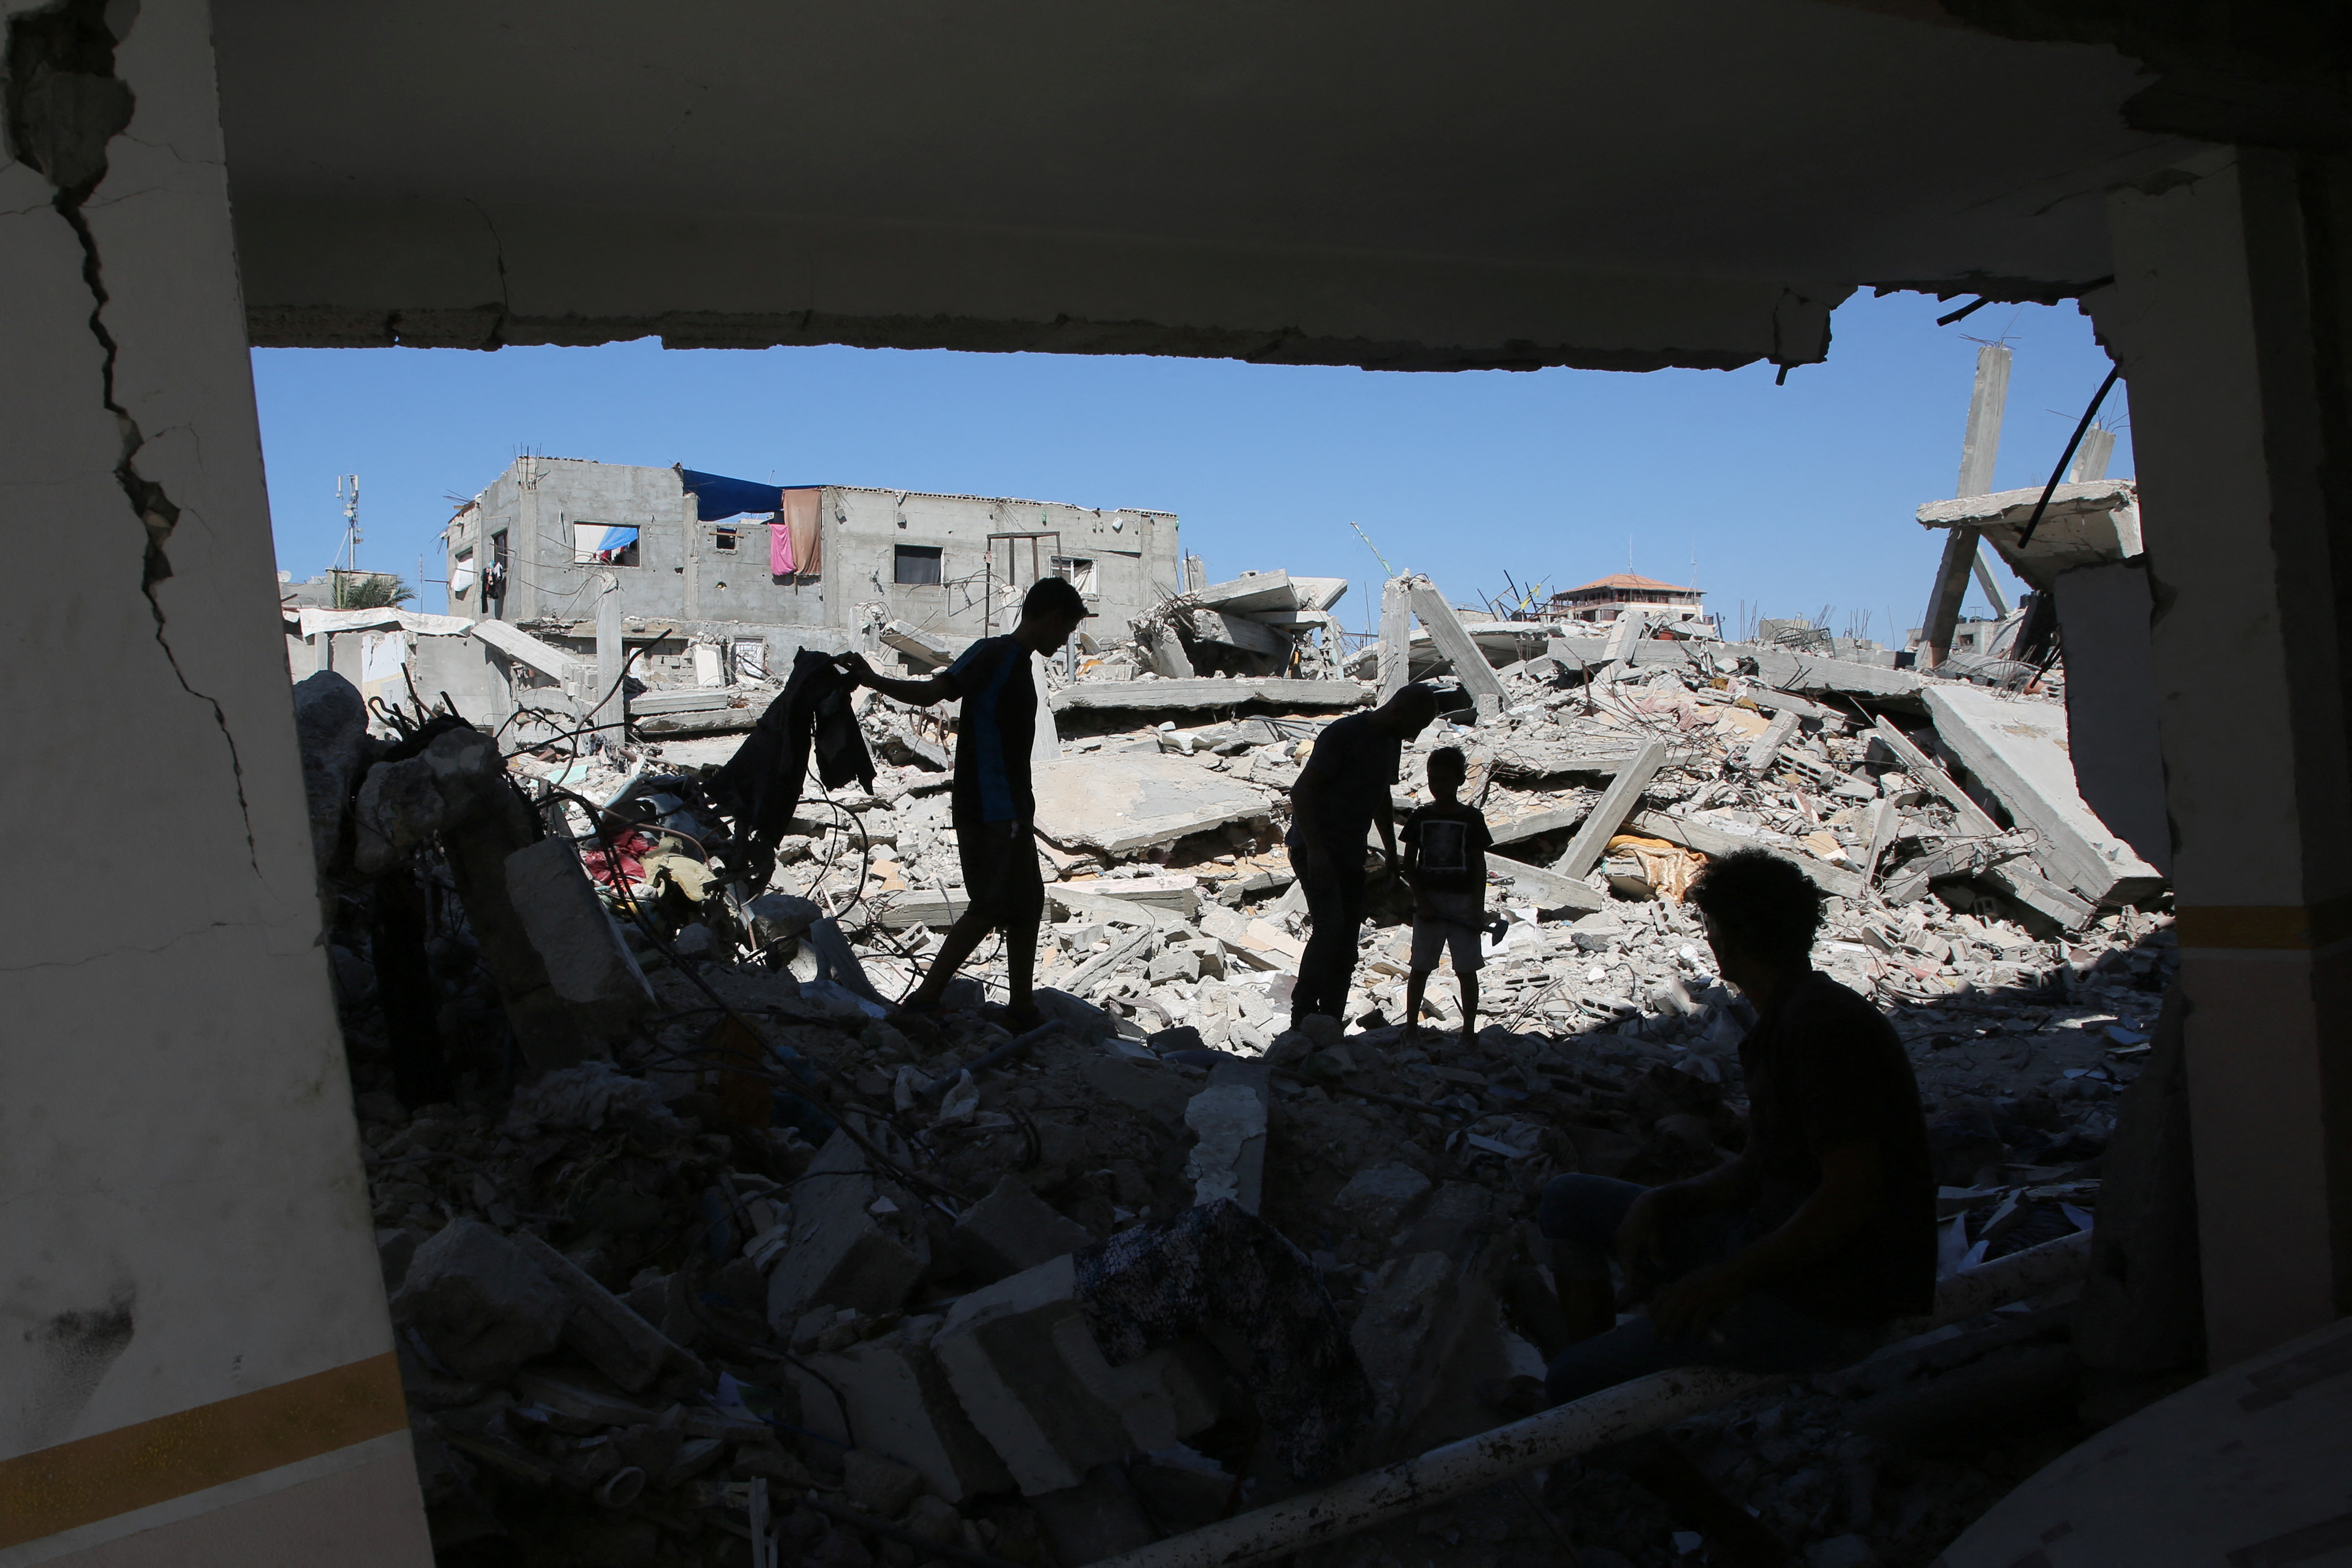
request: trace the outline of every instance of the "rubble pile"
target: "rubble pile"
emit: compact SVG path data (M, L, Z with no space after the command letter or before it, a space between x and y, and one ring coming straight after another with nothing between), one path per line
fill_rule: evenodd
M1389 894L1364 936L1347 1022L1288 1018L1306 924L1281 843L1290 785L1325 723L1375 695L1359 682L1143 672L1112 655L1052 691L1061 756L1035 767L1049 912L1036 978L1048 1025L1016 1035L1001 1013L1005 956L986 947L938 1015L896 1010L963 900L947 802L950 739L929 716L859 693L873 787L805 795L764 890L730 886L710 863L727 831L702 789L730 740L655 740L507 756L462 724L418 716L379 736L324 674L297 691L377 1231L437 1547L447 1563L1084 1563L1497 1424L1479 1385L1540 1368L1565 1341L1533 1202L1550 1176L1578 1170L1654 1183L1706 1170L1745 1141L1737 1046L1753 1014L1721 980L1683 890L1706 856L1757 843L1791 856L1831 894L1816 964L1886 1008L1914 1056L1938 1166L1946 1273L2092 1227L2118 1101L2151 1054L2174 956L2162 883L2124 851L2082 859L2078 801L2021 800L1947 687L2046 719L2053 703L1784 650L1688 641L1583 650L1556 638L1446 695L1447 717L1409 747L1397 810L1424 800L1427 753L1460 746L1497 845L1480 1029L1464 1040L1446 977L1430 986L1431 1029L1402 1018L1409 910ZM1682 1444L1818 1563L1921 1564L2013 1479L2074 1439L2092 1409L2061 1292L1685 1423ZM1656 1504L1599 1455L1321 1549L1333 1562L1669 1563L1687 1551ZM1265 1279L1258 1316L1178 1291L1142 1317L1114 1260L1150 1276Z

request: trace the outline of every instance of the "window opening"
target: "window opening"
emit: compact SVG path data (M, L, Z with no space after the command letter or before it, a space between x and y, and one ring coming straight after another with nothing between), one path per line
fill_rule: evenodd
M984 631L992 635L1001 612L1008 625L1018 619L1018 609L1028 587L1053 569L1052 564L1061 559L1059 530L993 533L987 536L988 553Z
M476 551L471 546L457 552L452 567L448 588L452 600L468 596L477 580Z
M574 522L572 526L575 541L575 564L598 564L633 568L639 564L639 528L629 526L618 526L599 522Z
M1055 555L1051 559L1052 574L1066 578L1082 594L1090 595L1097 592L1096 563L1092 559Z
M738 549L738 529L731 526L722 526L714 529L713 541L715 551L732 553Z
M894 546L894 583L901 585L937 585L941 583L943 553L941 547Z
M508 532L502 528L490 534L489 560L483 573L480 588L480 600L488 612L494 616L502 616L509 561Z

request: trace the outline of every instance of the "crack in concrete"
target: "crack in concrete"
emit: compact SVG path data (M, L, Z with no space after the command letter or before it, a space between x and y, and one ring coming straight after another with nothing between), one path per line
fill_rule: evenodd
M472 205L490 234L493 243L493 253L500 287L499 315L492 329L488 347L493 350L503 346L501 341L507 320L512 314L509 282L503 249L503 242L496 223L479 203L468 199L468 204Z
M74 958L42 960L30 963L0 965L0 974L26 974L42 970L73 969L131 955L152 958L214 931L229 928L236 923L215 920L196 928L178 932L152 946L124 944Z
M10 149L16 158L48 179L56 191L50 204L73 231L83 255L82 277L92 301L88 328L101 349L101 404L116 417L122 450L113 472L146 534L141 589L150 606L156 641L182 689L209 707L228 750L250 862L259 875L257 848L239 748L221 702L191 684L168 635L168 620L155 589L173 573L164 548L182 513L160 484L139 474L134 461L146 440L133 416L117 399L115 370L120 349L103 318L109 298L97 239L82 210L107 171L106 145L129 125L136 101L129 87L114 75L115 37L106 22L107 0L59 0L47 6L16 15L9 23L5 57L5 118Z

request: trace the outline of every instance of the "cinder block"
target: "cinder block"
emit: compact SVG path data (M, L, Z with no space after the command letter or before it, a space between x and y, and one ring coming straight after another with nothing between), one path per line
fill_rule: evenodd
M1139 1452L1167 1448L1216 1420L1223 1365L1206 1346L1181 1344L1163 1348L1122 1367L1110 1367L1085 1324L1076 1295L1074 1260L1065 1255L959 1300L933 1341L933 1348L966 1414L1003 1460L1024 1494L1034 1496L1080 1486L1093 1467Z

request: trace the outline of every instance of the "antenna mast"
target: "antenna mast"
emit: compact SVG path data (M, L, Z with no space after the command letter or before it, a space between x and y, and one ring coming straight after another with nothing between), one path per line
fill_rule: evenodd
M358 545L364 539L359 521L360 482L357 475L343 475L337 478L337 497L342 501L346 525L344 545L345 564L348 570L357 571L356 553Z

